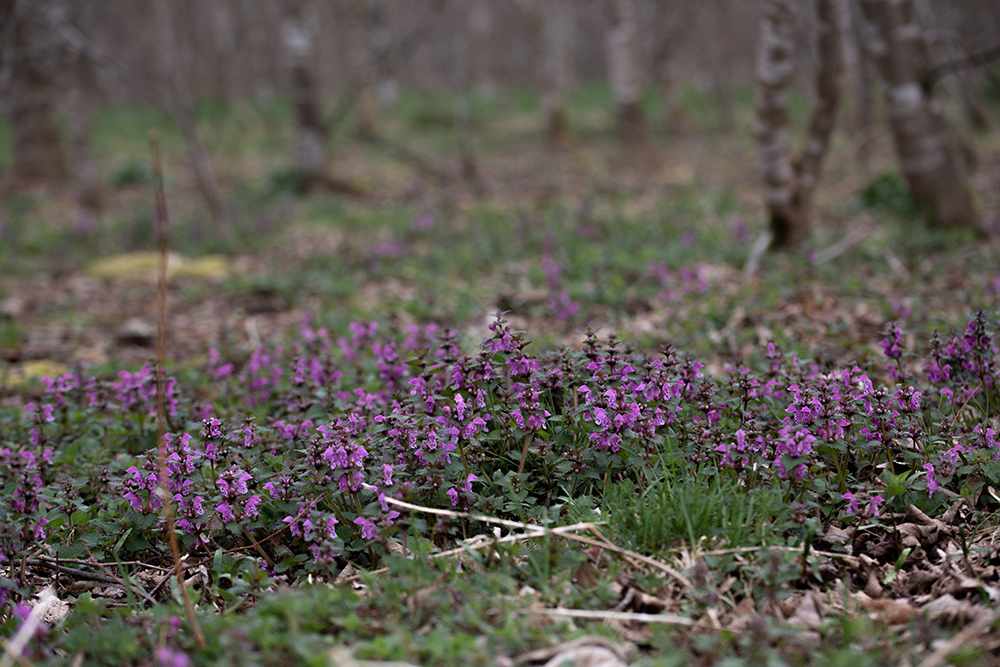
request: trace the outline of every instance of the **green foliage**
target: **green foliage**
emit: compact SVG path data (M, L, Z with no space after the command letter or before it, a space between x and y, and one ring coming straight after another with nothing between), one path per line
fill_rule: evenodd
M747 488L730 476L716 475L707 483L693 474L695 470L672 470L639 489L630 480L611 487L604 498L604 512L616 542L642 553L655 554L683 545L690 547L702 545L705 537L708 546L761 546L780 542L783 529L788 528L781 522L788 520L782 495L777 489Z
M117 166L111 174L109 178L109 183L116 188L137 187L152 188L155 180L152 169L148 163L136 158L130 158Z
M903 220L910 221L916 220L920 214L918 209L909 192L908 185L900 172L896 171L890 171L881 174L872 179L855 194L856 207L894 215Z

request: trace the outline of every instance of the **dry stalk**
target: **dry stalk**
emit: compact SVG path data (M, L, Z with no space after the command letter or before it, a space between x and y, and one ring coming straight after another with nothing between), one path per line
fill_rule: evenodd
M166 419L165 392L166 374L165 367L167 328L166 305L169 221L163 184L163 177L158 134L155 130L149 133L152 167L155 179L156 220L159 251L157 299L158 333L156 355L156 387L158 462L158 470L160 483L157 492L162 501L167 534L174 563L174 570L188 619L197 644L202 650L207 648L205 637L197 621L192 603L188 594L183 575L183 565L175 529L173 506L167 479L166 456Z

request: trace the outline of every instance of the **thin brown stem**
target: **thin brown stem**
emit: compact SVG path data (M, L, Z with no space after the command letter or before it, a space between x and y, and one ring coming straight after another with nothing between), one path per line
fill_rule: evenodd
M188 619L197 644L202 649L207 649L207 643L195 615L194 609L186 588L183 575L183 564L175 528L173 506L167 478L166 453L165 365L167 328L166 309L167 274L167 256L169 227L159 147L159 134L152 130L149 135L152 167L155 178L156 215L159 255L157 301L158 321L156 391L159 488L157 492L162 501L167 535L173 557L174 569Z

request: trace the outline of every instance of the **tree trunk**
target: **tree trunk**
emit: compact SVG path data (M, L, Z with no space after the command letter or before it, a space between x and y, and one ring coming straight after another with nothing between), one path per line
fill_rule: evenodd
M75 77L70 87L67 108L73 147L75 185L78 214L77 228L81 231L89 230L100 211L102 201L97 170L93 157L90 140L92 131L94 105L92 96L97 86L95 66L84 53L74 54L72 70Z
M962 51L949 36L949 32L936 15L929 0L913 0L915 13L922 27L925 44L935 64L960 60L963 55ZM975 128L982 131L988 130L990 123L989 114L976 92L976 87L968 69L960 69L945 76L943 81L949 93L961 106L968 122Z
M37 8L27 1L4 2L8 24L2 27L12 37L13 47L6 55L11 56L10 95L10 115L14 154L13 177L17 184L63 183L69 175L59 132L54 119L55 98L58 91L56 84L63 49L46 28L44 15L48 7Z
M712 78L712 86L720 111L720 125L723 132L730 133L735 129L736 123L733 95L733 49L728 38L731 28L730 10L727 0L716 0L714 13L716 42L712 50L715 56L715 71Z
M695 2L673 3L664 3L659 0L648 0L653 7L654 13L656 39L651 57L653 70L663 103L663 121L666 131L673 132L680 129L681 121L681 106L678 92L679 70L675 57L678 46L684 33L689 30L701 5Z
M931 223L944 228L971 227L977 223L977 215L959 163L955 156L941 111L928 90L924 90L920 83L928 62L921 36L909 0L860 0L865 20L866 45L885 84L886 105L898 159L911 194L918 208Z
M369 26L369 45L374 67L375 84L379 106L385 109L393 109L398 101L399 91L399 85L392 71L390 59L393 43L392 31L388 22L386 0L365 0Z
M787 248L797 246L808 236L810 205L834 125L841 84L842 61L840 24L834 0L816 0L818 42L817 105L812 114L803 150L798 160L792 162L789 145L789 120L787 106L788 91L794 71L796 8L796 0L768 0L762 20L757 66L756 136L758 140L761 170L765 184L773 248Z
M347 30L349 78L355 94L356 130L363 135L373 135L376 131L377 125L378 107L375 95L375 67L370 34L371 29L368 7L360 0L347 0Z
M327 158L325 144L325 129L321 118L317 87L314 74L315 44L313 28L306 16L307 0L283 0L282 42L291 88L291 94L294 108L296 141L294 162L295 169L303 180L308 190L325 187L329 180L327 170Z
M570 84L572 72L572 42L573 20L572 7L568 0L519 0L518 4L525 18L530 36L530 41L535 58L542 62L541 75L542 104L547 140L551 148L566 148L569 144L569 131L565 105L565 96Z
M171 3L159 2L153 5L160 31L160 73L163 84L163 103L182 132L197 186L208 208L209 215L217 231L224 227L225 212L215 181L210 160L197 130L190 90L182 79L176 28Z
M497 92L496 74L494 65L495 49L493 42L494 30L493 4L496 0L462 0L469 3L468 26L471 40L475 47L469 52L471 77L473 83L472 88L477 94L492 98Z
M618 135L627 146L638 146L646 139L645 120L641 105L642 95L641 69L639 62L637 26L638 18L636 0L613 0L613 23L607 37L607 50L608 64L611 86L616 106Z
M865 174L870 173L872 166L871 145L876 133L875 124L875 100L874 95L875 67L870 55L864 45L863 22L857 0L849 0L846 4L850 27L850 38L853 45L855 61L854 74L855 105L854 130L858 135L857 157Z

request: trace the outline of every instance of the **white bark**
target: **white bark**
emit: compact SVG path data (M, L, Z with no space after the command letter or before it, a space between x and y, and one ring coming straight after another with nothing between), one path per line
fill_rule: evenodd
M638 11L636 0L613 0L613 25L607 36L607 52L609 77L617 109L619 134L626 143L637 144L645 137L645 122L641 110L642 84L637 24L638 20Z
M861 0L865 21L864 30L866 45L884 81L887 110L900 166L916 204L932 223L945 227L975 226L977 215L959 163L955 156L940 108L919 83L929 63L919 26L915 20L910 0Z
M771 233L774 247L789 247L797 245L808 236L810 206L834 125L841 86L842 58L842 42L841 17L834 0L816 0L818 70L816 76L817 102L811 118L802 152L797 160L792 161L789 145L788 93L794 71L796 17L794 0L768 0L762 20L757 65L756 134L759 148L761 172L765 183L765 195L770 214Z
M284 0L281 33L286 65L291 83L292 98L295 109L295 146L294 155L295 167L309 189L325 185L328 181L324 128L321 120L314 73L316 18L309 15L306 0Z

